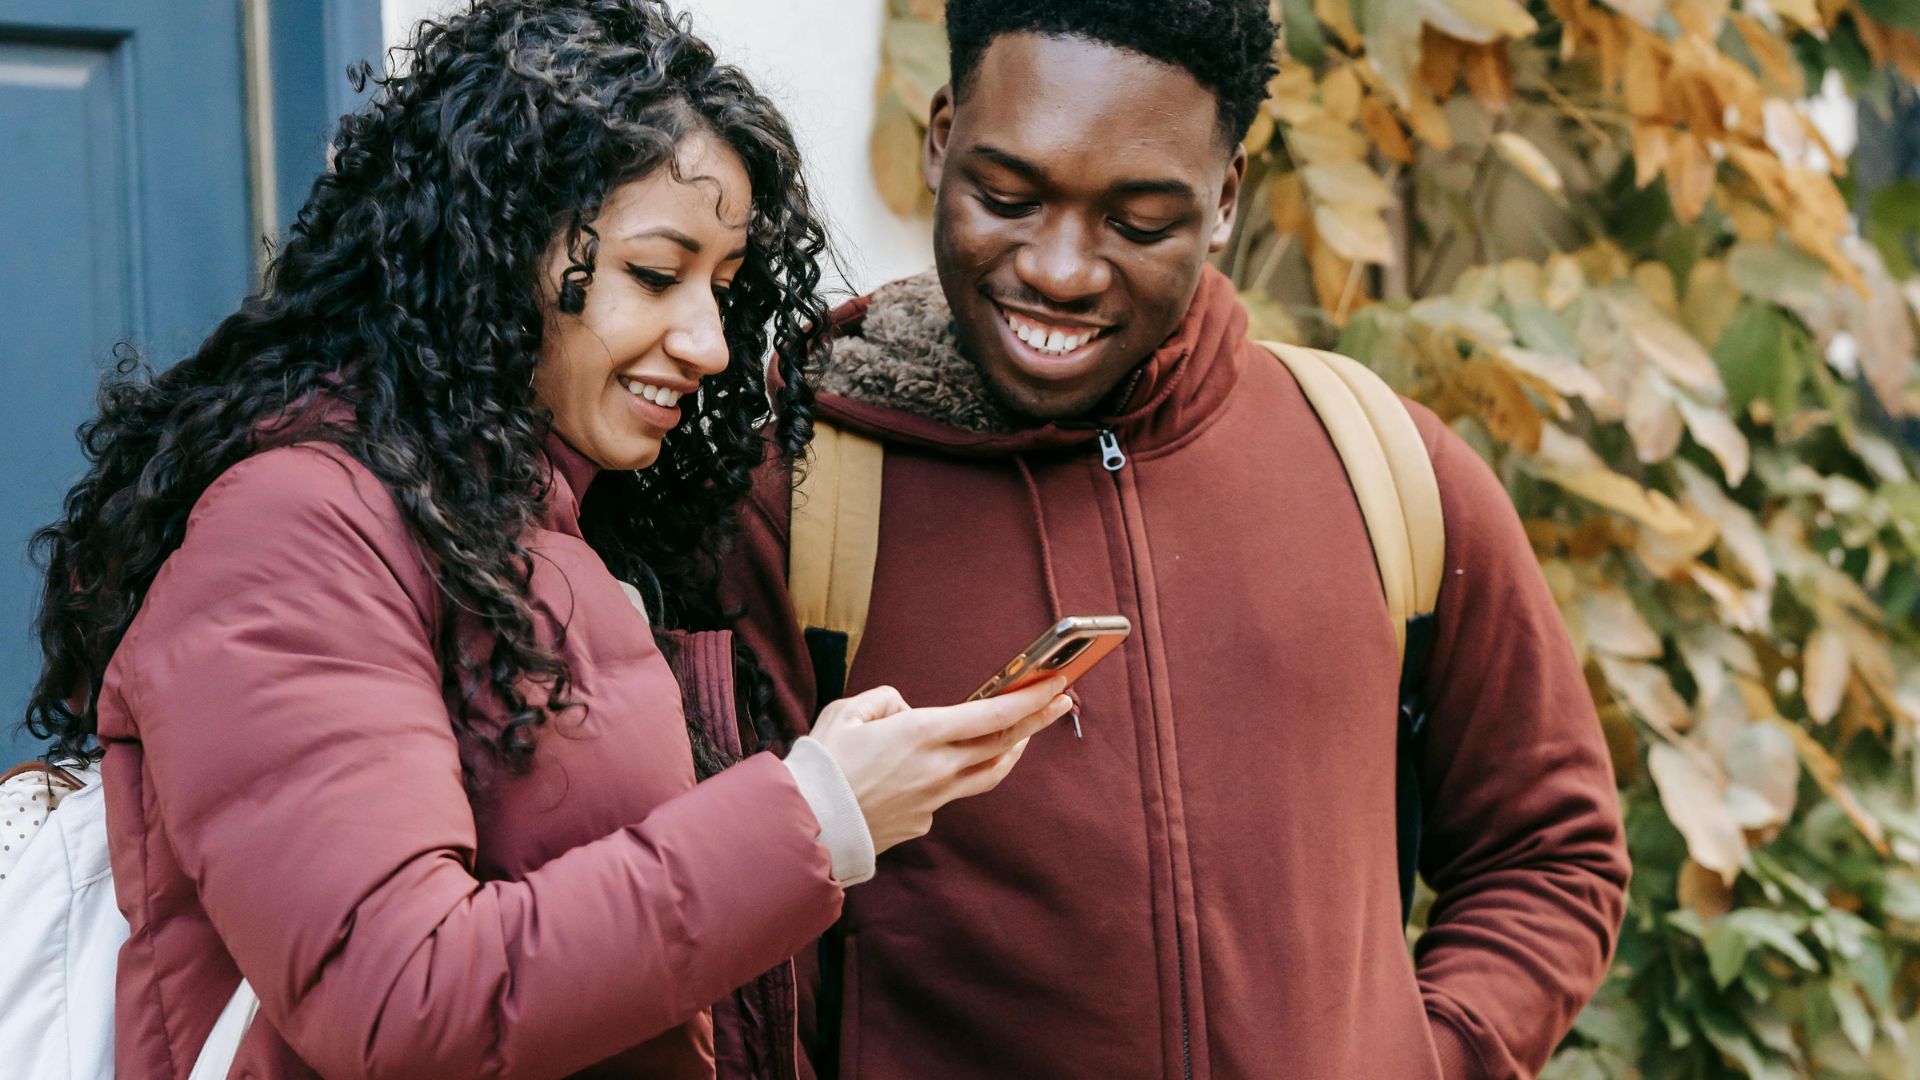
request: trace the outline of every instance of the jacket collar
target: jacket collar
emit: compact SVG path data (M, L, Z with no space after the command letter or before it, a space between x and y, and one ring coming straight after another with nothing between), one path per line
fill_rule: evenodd
M581 504L588 487L600 471L600 467L571 446L554 431L546 436L544 448L548 472L548 496L541 526L549 530L576 536L582 536L580 525Z
M944 298L930 299L922 279L907 279L850 302L834 314L836 350L823 381L817 408L828 419L875 436L967 457L985 457L1083 444L1103 429L1111 429L1137 451L1168 445L1196 429L1222 405L1241 372L1247 320L1228 279L1210 266L1205 268L1187 313L1177 330L1136 369L1131 393L1113 414L1037 424L1012 416L991 401L975 367L959 356Z

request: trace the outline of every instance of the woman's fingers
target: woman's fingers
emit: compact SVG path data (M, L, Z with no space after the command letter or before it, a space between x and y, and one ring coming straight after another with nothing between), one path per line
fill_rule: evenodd
M1055 677L1043 683L992 698L945 707L921 710L937 739L944 742L961 743L1005 731L1026 718L1057 706L1052 702L1065 689L1065 680Z
M819 729L866 723L907 710L909 706L893 686L880 686L829 704L822 712L815 726L815 733L819 734Z
M971 797L993 790L1007 777L1024 754L1030 742L1030 737L1018 740L1001 753L963 771L957 778L955 789L955 798Z

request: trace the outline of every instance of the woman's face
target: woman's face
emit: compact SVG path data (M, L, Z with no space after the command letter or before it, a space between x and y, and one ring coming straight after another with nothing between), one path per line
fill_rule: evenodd
M592 226L600 237L595 271L579 315L564 314L556 303L564 272L572 261L559 241L547 256L543 283L544 339L533 383L538 404L552 413L556 431L568 444L603 468L633 470L655 463L664 437L681 420L683 405L704 377L724 371L730 359L719 306L746 254L746 226L751 205L750 181L736 153L708 134L686 137L678 152L678 177L667 167L613 189Z

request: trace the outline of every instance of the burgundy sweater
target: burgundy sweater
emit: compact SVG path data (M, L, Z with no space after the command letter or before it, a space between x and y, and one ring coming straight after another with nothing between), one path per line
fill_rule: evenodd
M1413 958L1401 930L1395 843L1397 665L1394 640L1361 514L1333 445L1285 368L1252 342L1228 281L1209 270L1182 327L1151 358L1118 416L983 435L886 401L822 395L823 415L887 442L880 542L868 628L847 691L891 683L916 705L958 701L1058 615L1127 614L1136 633L1079 686L1085 739L1063 724L1040 734L1000 790L943 809L929 836L883 854L876 879L849 894L831 960L842 976L823 1016L838 1016L840 1074L865 1080L948 1077L1521 1077L1538 1070L1604 975L1621 917L1628 867L1610 762L1580 668L1510 501L1486 465L1428 411L1414 407L1443 492L1448 560L1428 685L1433 708L1419 762L1427 816L1421 871L1439 896ZM774 673L785 722L802 732L812 716L815 684L787 596L788 475L770 467L751 505L730 585L750 639ZM1105 469L1096 439L1108 431L1126 452L1124 467ZM860 336L869 297L840 314L842 336Z

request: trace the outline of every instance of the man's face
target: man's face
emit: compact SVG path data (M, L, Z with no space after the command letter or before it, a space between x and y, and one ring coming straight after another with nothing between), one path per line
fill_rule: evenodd
M1223 146L1215 96L1180 68L1125 50L1081 39L1020 33L994 38L974 72L961 106L945 88L935 96L923 168L936 198L935 259L963 348L1005 404L1040 420L1076 417L1093 409L1178 328L1193 297L1206 255L1226 244L1245 163L1244 153Z

